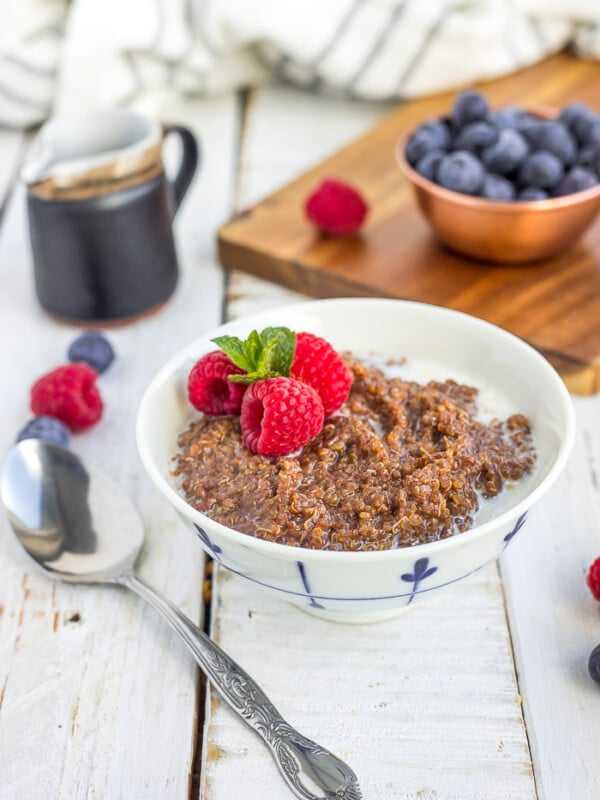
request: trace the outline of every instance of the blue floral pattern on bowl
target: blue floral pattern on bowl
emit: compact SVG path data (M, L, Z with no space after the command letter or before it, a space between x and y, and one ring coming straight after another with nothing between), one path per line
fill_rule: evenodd
M220 546L212 542L205 530L195 523L194 526L195 527L199 537L203 543L205 548L216 561L221 561L222 549Z
M412 584L412 591L406 604L407 605L411 604L415 596L419 591L419 587L422 581L430 577L439 569L435 566L429 567L429 557L425 557L417 560L414 565L412 573L405 573L401 575L401 580Z
M297 565L304 588L310 601L309 605L314 608L321 609L325 609L325 607L317 602L312 595L306 572L305 566L302 561L298 561Z
M457 582L476 572L498 557L499 553L489 560L463 574L434 585L421 585L439 571L437 566L431 566L429 557L423 557L416 560L411 571L400 575L400 580L410 585L410 591L368 596L351 596L323 595L313 592L306 564L297 560L296 565L302 586L301 591L272 584L238 568L225 557L222 548L212 540L202 527L194 523L195 528L205 550L219 563L231 572L265 588L295 597L307 599L310 608L327 611L329 606L323 604L329 601L336 602L361 603L406 598L405 607L411 605L417 595L430 592ZM513 528L503 539L504 550L523 526L527 517L527 511L518 518Z
M523 526L527 518L527 512L524 512L518 519L516 523L514 528L504 537L505 549L510 542Z

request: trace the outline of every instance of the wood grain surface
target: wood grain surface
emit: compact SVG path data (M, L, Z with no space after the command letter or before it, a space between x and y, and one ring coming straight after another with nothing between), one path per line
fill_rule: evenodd
M467 312L499 325L530 342L556 365L572 391L585 395L600 391L600 223L595 223L584 238L569 251L556 258L532 265L504 266L485 264L458 256L438 244L414 203L411 188L394 164L394 148L399 137L423 119L447 113L454 95L447 94L400 105L367 133L280 190L238 214L219 230L219 258L225 266L242 270L314 297L351 296L389 296L428 302ZM561 54L519 73L481 86L495 106L511 104L560 106L577 99L599 108L600 65ZM306 197L324 176L335 176L352 182L363 191L372 209L362 235L344 239L321 238L304 218L301 210Z

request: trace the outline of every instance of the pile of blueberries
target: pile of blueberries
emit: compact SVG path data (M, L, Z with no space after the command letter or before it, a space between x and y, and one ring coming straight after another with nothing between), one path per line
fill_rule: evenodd
M408 140L405 151L406 159L419 174L449 190L497 201L531 201L563 196L587 189L600 183L600 116L583 103L574 103L565 107L555 120L544 119L516 106L505 107L492 112L485 97L479 92L467 91L457 96L448 118L425 121Z

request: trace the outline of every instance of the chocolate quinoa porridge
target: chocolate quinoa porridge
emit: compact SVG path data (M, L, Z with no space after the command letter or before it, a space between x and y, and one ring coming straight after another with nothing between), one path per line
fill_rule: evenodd
M180 452L174 457L174 472L187 501L195 508L233 529L270 541L307 548L351 551L381 550L435 541L467 530L473 523L482 498L490 498L531 470L535 457L528 421L520 414L485 424L477 419L477 390L451 381L423 385L387 375L349 355L343 356L354 375L350 397L340 413L325 421L323 430L297 455L269 459L252 453L242 445L239 417L204 417L194 422L179 438Z

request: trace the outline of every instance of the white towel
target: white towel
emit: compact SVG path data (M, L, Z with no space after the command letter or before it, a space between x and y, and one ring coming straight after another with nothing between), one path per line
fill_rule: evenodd
M343 92L348 96L382 100L399 100L464 85L481 78L491 78L532 63L570 43L581 56L600 58L600 0L455 0L101 0L1 0L0 5L0 125L16 127L39 123L55 108L139 103L149 96L156 105L162 98L220 92L279 78L314 90Z

